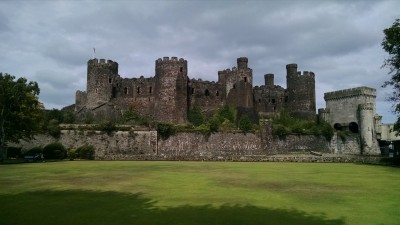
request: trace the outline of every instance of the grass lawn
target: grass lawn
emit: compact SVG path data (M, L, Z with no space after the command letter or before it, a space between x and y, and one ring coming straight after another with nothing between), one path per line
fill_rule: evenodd
M238 163L216 162L159 162L137 161L68 161L60 162L0 165L0 225L41 224L57 225L64 224L72 225L155 224L180 224L184 225L233 224L315 225L336 224L384 225L400 224L400 168L352 164L286 163Z

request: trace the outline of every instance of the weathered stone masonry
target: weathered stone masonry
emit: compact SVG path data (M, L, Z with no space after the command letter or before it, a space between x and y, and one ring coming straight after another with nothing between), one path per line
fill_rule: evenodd
M118 119L126 110L133 109L143 116L159 121L175 123L186 123L187 113L192 107L199 107L204 113L211 113L225 105L229 105L237 108L239 112L243 112L256 116L266 114L274 114L284 109L296 116L311 120L316 116L315 101L315 80L314 73L306 71L302 74L298 72L296 63L287 65L287 89L274 85L273 74L265 74L265 85L253 87L253 71L248 65L248 59L244 57L237 58L237 67L218 71L218 81L214 82L192 79L188 78L188 64L186 60L175 57L165 57L155 61L155 76L147 78L142 77L136 78L122 78L118 73L118 63L110 60L99 59L92 59L88 61L87 78L87 91L76 91L75 111L79 118L83 118L88 115L98 119Z

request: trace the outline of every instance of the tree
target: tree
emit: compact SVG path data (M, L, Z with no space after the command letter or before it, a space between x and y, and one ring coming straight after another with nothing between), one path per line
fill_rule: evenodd
M395 113L400 114L400 19L396 19L392 26L388 28L383 30L385 36L381 44L383 49L389 54L388 58L384 60L382 67L386 67L389 68L389 74L392 75L391 79L383 84L383 87L389 86L393 86L393 90L392 95L387 100L394 102L395 110L394 108ZM394 128L398 134L400 131L400 118L399 115Z
M199 126L204 123L204 117L202 113L200 108L196 106L189 110L188 115L188 121L194 125L197 126Z
M5 73L5 74L0 73L0 161L5 160L7 155L6 148L6 142L17 142L22 139L29 139L40 130L43 112L43 105L38 101L38 97L40 90L38 84L35 82L29 82L24 78L18 78L16 81L14 76Z
M239 122L239 129L243 131L245 133L246 133L252 129L252 123L249 117L247 117L249 116L245 114L241 116Z

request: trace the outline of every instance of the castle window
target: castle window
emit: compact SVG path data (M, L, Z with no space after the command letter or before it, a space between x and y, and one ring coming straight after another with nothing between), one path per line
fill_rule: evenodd
M180 72L183 72L183 67L180 67Z
M236 87L235 83L233 86L233 89L237 88Z
M205 96L209 96L210 94L208 89L206 89L205 92Z
M96 87L95 92L96 93L98 93L98 89Z
M137 87L137 94L140 94L140 87Z
M261 99L258 99L258 102L261 102Z
M276 100L275 102L275 99L272 99L272 103L275 104Z
M149 87L149 92L151 95L152 91L152 87Z
M110 77L109 79L109 83L112 83L112 79Z
M125 95L129 94L128 93L128 89L129 88L125 87L124 90Z
M285 102L288 102L288 96L285 96Z
M194 94L194 88L191 88L191 94Z
M216 91L216 96L219 96L219 91Z
M117 93L116 87L113 87L112 90L112 98L115 98Z
M247 77L244 77L244 82L247 82Z

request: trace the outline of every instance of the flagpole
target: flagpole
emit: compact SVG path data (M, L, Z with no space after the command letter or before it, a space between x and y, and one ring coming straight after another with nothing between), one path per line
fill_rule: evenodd
M95 48L93 48L93 60L95 57Z

